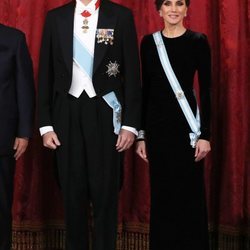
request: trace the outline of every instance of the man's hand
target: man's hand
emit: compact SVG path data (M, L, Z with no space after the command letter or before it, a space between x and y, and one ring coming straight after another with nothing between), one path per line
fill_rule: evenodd
M48 148L52 149L56 149L57 147L61 145L61 144L55 132L51 131L46 133L42 136L43 138L43 145Z
M146 144L145 141L140 141L136 142L136 152L144 161L148 163L146 148Z
M210 142L206 140L200 139L199 139L196 145L195 156L195 161L197 162L206 157L207 153L212 150L211 149Z
M15 138L14 147L12 148L16 151L14 155L15 160L18 160L23 153L25 152L28 145L28 138L17 138L19 137Z
M118 137L117 141L116 146L117 151L120 152L124 151L131 147L131 146L133 143L135 139L135 134L127 130L123 129L121 129L119 134Z

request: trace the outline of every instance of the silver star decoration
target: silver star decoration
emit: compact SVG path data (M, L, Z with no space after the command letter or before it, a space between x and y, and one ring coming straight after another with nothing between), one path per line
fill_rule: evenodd
M110 61L108 65L106 65L108 69L106 72L110 78L112 76L116 77L116 76L119 72L120 74L119 67L120 66L116 61L113 63Z

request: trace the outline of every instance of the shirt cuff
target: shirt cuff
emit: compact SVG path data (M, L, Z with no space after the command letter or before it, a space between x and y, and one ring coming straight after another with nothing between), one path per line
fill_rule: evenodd
M39 129L41 137L42 136L47 133L49 132L53 132L54 130L52 126L45 126L40 128Z
M46 126L39 128L40 134L42 136L46 133L54 131L53 127L51 126ZM138 132L135 128L128 126L122 126L121 128L129 131L133 133L137 136L138 136Z
M138 136L138 132L135 128L128 126L122 126L121 128L129 131L133 133L137 136Z

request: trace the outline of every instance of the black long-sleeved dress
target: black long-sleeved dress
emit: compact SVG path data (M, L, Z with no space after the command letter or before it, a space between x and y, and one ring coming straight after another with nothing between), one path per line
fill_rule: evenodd
M148 35L143 38L141 46L141 52L143 83L143 116L142 127L146 132L146 142L150 167L151 189L150 250L161 250L163 245L166 250L208 250L207 221L202 161L197 164L194 160L195 151L190 145L189 134L191 130L187 122L163 70L152 35ZM182 35L173 39L162 36L168 53L170 62L178 80L195 115L197 104L193 89L195 72L198 72L201 121L201 139L209 140L210 134L209 128L210 118L210 94L211 72L211 61L210 50L206 36L202 34L188 30Z

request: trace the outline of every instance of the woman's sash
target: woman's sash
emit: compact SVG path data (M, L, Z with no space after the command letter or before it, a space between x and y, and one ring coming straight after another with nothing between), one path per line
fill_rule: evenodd
M189 125L191 129L192 133L189 133L190 140L190 144L194 149L195 147L201 133L200 130L200 116L198 107L197 105L197 110L196 119L182 89L178 80L173 70L169 60L167 52L162 39L161 33L158 31L153 34L153 36L161 63L167 77L174 93L182 110Z

